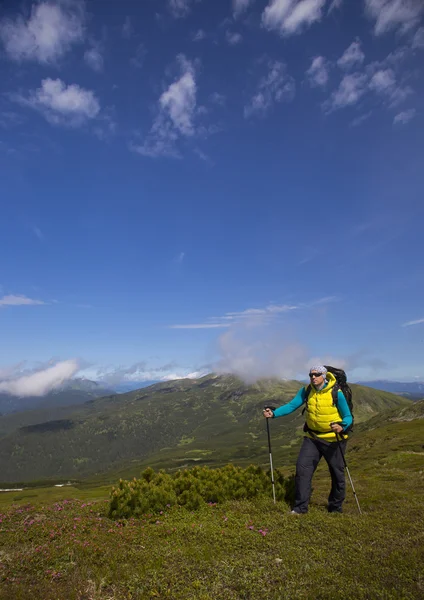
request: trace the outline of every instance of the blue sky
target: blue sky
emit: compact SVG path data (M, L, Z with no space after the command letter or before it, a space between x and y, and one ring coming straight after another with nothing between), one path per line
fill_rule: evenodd
M1 218L0 319L0 379L20 378L30 369L43 370L63 361L74 374L144 379L177 376L218 368L243 374L293 376L303 373L312 360L331 360L346 366L352 378L424 378L424 341L423 190L424 6L420 0L213 0L185 0L17 2L5 0L0 7L0 128Z

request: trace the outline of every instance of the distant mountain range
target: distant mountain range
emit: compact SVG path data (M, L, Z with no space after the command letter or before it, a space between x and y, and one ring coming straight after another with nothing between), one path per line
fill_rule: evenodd
M0 414L6 415L7 414L37 409L44 409L64 407L66 406L83 404L92 399L117 393L113 390L96 382L86 379L71 379L66 382L59 388L43 396L35 396L19 397L4 393L0 393Z
M123 394L116 394L90 400L82 405L17 413L0 417L0 481L5 482L52 478L80 478L120 470L138 473L141 466L149 464L154 467L176 467L195 463L220 465L232 461L249 464L266 455L267 449L262 409L265 403L282 404L293 398L301 384L295 381L261 380L252 385L247 385L234 376L218 376L212 374L196 380L186 379L159 383L150 387ZM360 424L386 411L413 405L410 400L382 391L352 384L355 401L354 408L356 423ZM304 417L299 410L293 414L272 424L274 449L278 459L293 462L303 434Z
M123 382L114 386L113 385L115 392L120 393L125 393L151 386L155 384L160 383L159 380L148 380L146 381L129 381Z
M424 382L404 382L381 380L377 380L373 381L359 382L357 384L389 392L409 398L413 400L424 399Z

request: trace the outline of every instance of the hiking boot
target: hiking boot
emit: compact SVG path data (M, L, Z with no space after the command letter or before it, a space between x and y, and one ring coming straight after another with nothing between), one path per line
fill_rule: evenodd
M295 510L291 510L289 513L289 514L294 515L300 515L305 514L300 512L299 512Z

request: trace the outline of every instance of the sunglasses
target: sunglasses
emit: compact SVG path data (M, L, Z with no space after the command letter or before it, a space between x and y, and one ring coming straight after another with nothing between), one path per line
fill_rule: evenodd
M310 373L309 376L311 378L315 377L319 377L323 376L323 373Z

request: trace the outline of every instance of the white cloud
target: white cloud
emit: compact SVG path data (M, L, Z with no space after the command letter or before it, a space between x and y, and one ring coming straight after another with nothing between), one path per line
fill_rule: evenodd
M18 376L4 380L0 380L0 392L4 392L17 396L42 396L61 385L65 381L69 379L80 369L77 360L69 360L60 362L52 366L31 374Z
M316 87L325 87L328 82L329 76L329 67L327 62L323 56L319 56L314 58L310 67L306 72L307 78L311 86Z
M412 45L414 49L419 48L424 49L424 27L420 27L416 32L414 36Z
M131 65L136 68L142 68L147 52L144 44L143 43L139 43L136 49L135 54L130 60Z
M348 70L357 65L363 63L365 56L361 48L361 43L359 39L350 45L345 51L342 56L338 59L337 64L341 69Z
M243 39L242 35L240 33L234 32L226 31L226 39L229 45L234 45L232 46L239 44Z
M211 94L210 98L211 102L219 106L224 106L226 101L226 97L224 95L217 92L215 92Z
M424 322L424 318L420 319L407 322L402 325L404 327L411 326L419 324L423 324Z
M146 361L142 361L128 367L119 367L115 369L94 368L90 368L84 371L85 377L96 380L104 385L114 386L120 383L129 382L164 381L163 382L180 379L196 379L207 374L210 367L200 367L197 369L179 367L178 363L172 362L159 367L148 367Z
M414 92L409 86L403 87L397 85L396 76L393 70L390 68L388 69L381 69L374 73L369 83L370 90L375 92L378 94L386 97L390 107L394 107L400 104Z
M131 38L133 33L133 29L131 20L130 16L126 16L124 23L122 27L122 36L127 39Z
M193 0L168 0L168 7L172 14L176 18L181 18L185 17L189 14Z
M41 241L45 240L44 239L44 236L42 232L39 227L38 227L34 225L32 228L32 230L35 236Z
M179 155L176 145L181 137L189 138L195 135L196 129L194 122L196 111L196 96L197 90L194 65L181 54L178 58L182 74L159 98L159 112L147 137L141 146L133 145L132 149L140 154L151 157L164 156L178 157Z
M359 116L352 120L351 125L352 127L356 127L359 126L372 116L372 111L369 111Z
M343 4L343 0L333 0L328 10L328 14L332 13L334 9L335 10L341 8L342 4Z
M267 29L274 30L279 30L281 34L287 35L299 33L305 27L321 19L322 15L322 10L327 0L270 0L269 4L265 9L262 15L262 23Z
M202 377L208 374L208 371L204 370L196 371L185 373L178 372L170 373L160 378L161 381L171 381L183 379L197 379Z
M404 87L397 86L390 92L389 97L389 104L390 108L395 107L404 102L410 95L414 93L411 87L408 86Z
M356 73L344 76L338 88L332 95L329 102L327 102L325 106L330 110L335 110L356 104L367 91L367 82L368 78L367 75L360 73Z
M280 103L284 101L289 102L295 97L295 83L293 78L287 74L286 66L283 62L277 61L268 61L267 65L268 73L260 80L256 94L253 96L249 104L244 110L244 116L247 118L257 115L262 116L266 114L276 102Z
M301 303L296 305L288 304L270 304L262 308L250 308L240 311L227 312L224 316L218 317L211 317L202 323L170 325L170 329L205 329L226 328L240 324L247 324L250 326L257 326L278 321L281 316L299 310L309 310L313 308L338 301L338 298L334 296L328 296L305 303Z
M251 4L253 4L254 0L233 0L233 9L234 17L236 18L246 11Z
M200 41L206 38L206 34L204 30L202 29L200 29L193 35L192 40L196 42Z
M26 20L20 15L14 20L5 18L0 21L0 38L4 45L6 52L11 59L17 61L37 61L43 63L54 62L62 56L75 44L83 41L85 16L83 3L78 1L62 1L58 2L46 1L32 6L30 17Z
M411 121L416 115L416 109L412 108L401 112L396 115L393 120L394 124L400 124L404 125Z
M418 23L424 10L424 3L420 0L365 0L366 13L375 23L374 31L377 36L393 29L399 29L402 34Z
M396 83L396 78L394 73L392 69L378 70L372 77L369 84L370 89L378 93L387 93L387 90L393 89Z
M260 323L275 319L278 315L299 309L301 306L289 305L277 305L271 304L264 308L250 308L242 311L230 312L221 317L213 317L204 323L171 325L170 329L205 329L226 328L236 324L248 321L251 323Z
M43 80L41 87L31 94L29 98L15 97L19 102L42 113L49 122L56 125L71 126L79 126L89 119L95 118L98 114L100 110L99 102L92 91L86 90L75 84L67 85L60 79L53 80L49 78Z
M215 373L231 373L250 383L262 378L274 377L281 378L296 378L299 373L307 373L308 349L297 343L291 343L286 340L285 332L277 330L272 327L263 326L252 328L247 325L238 328L229 330L220 336L218 342L218 351L221 357L214 368Z
M230 326L230 324L218 323L200 323L198 324L182 324L172 325L171 324L170 329L206 329L225 328Z
M184 72L180 79L169 86L168 90L163 93L159 101L162 110L168 114L175 128L182 134L186 136L190 136L194 134L193 118L196 105L196 85L194 71L192 64L184 59L181 59Z
M23 295L7 295L0 298L0 308L6 306L19 306L38 305L42 305L47 304L42 301L29 298Z
M94 47L84 52L84 59L88 66L95 71L100 72L103 70L104 64L104 60L99 48L98 47Z

